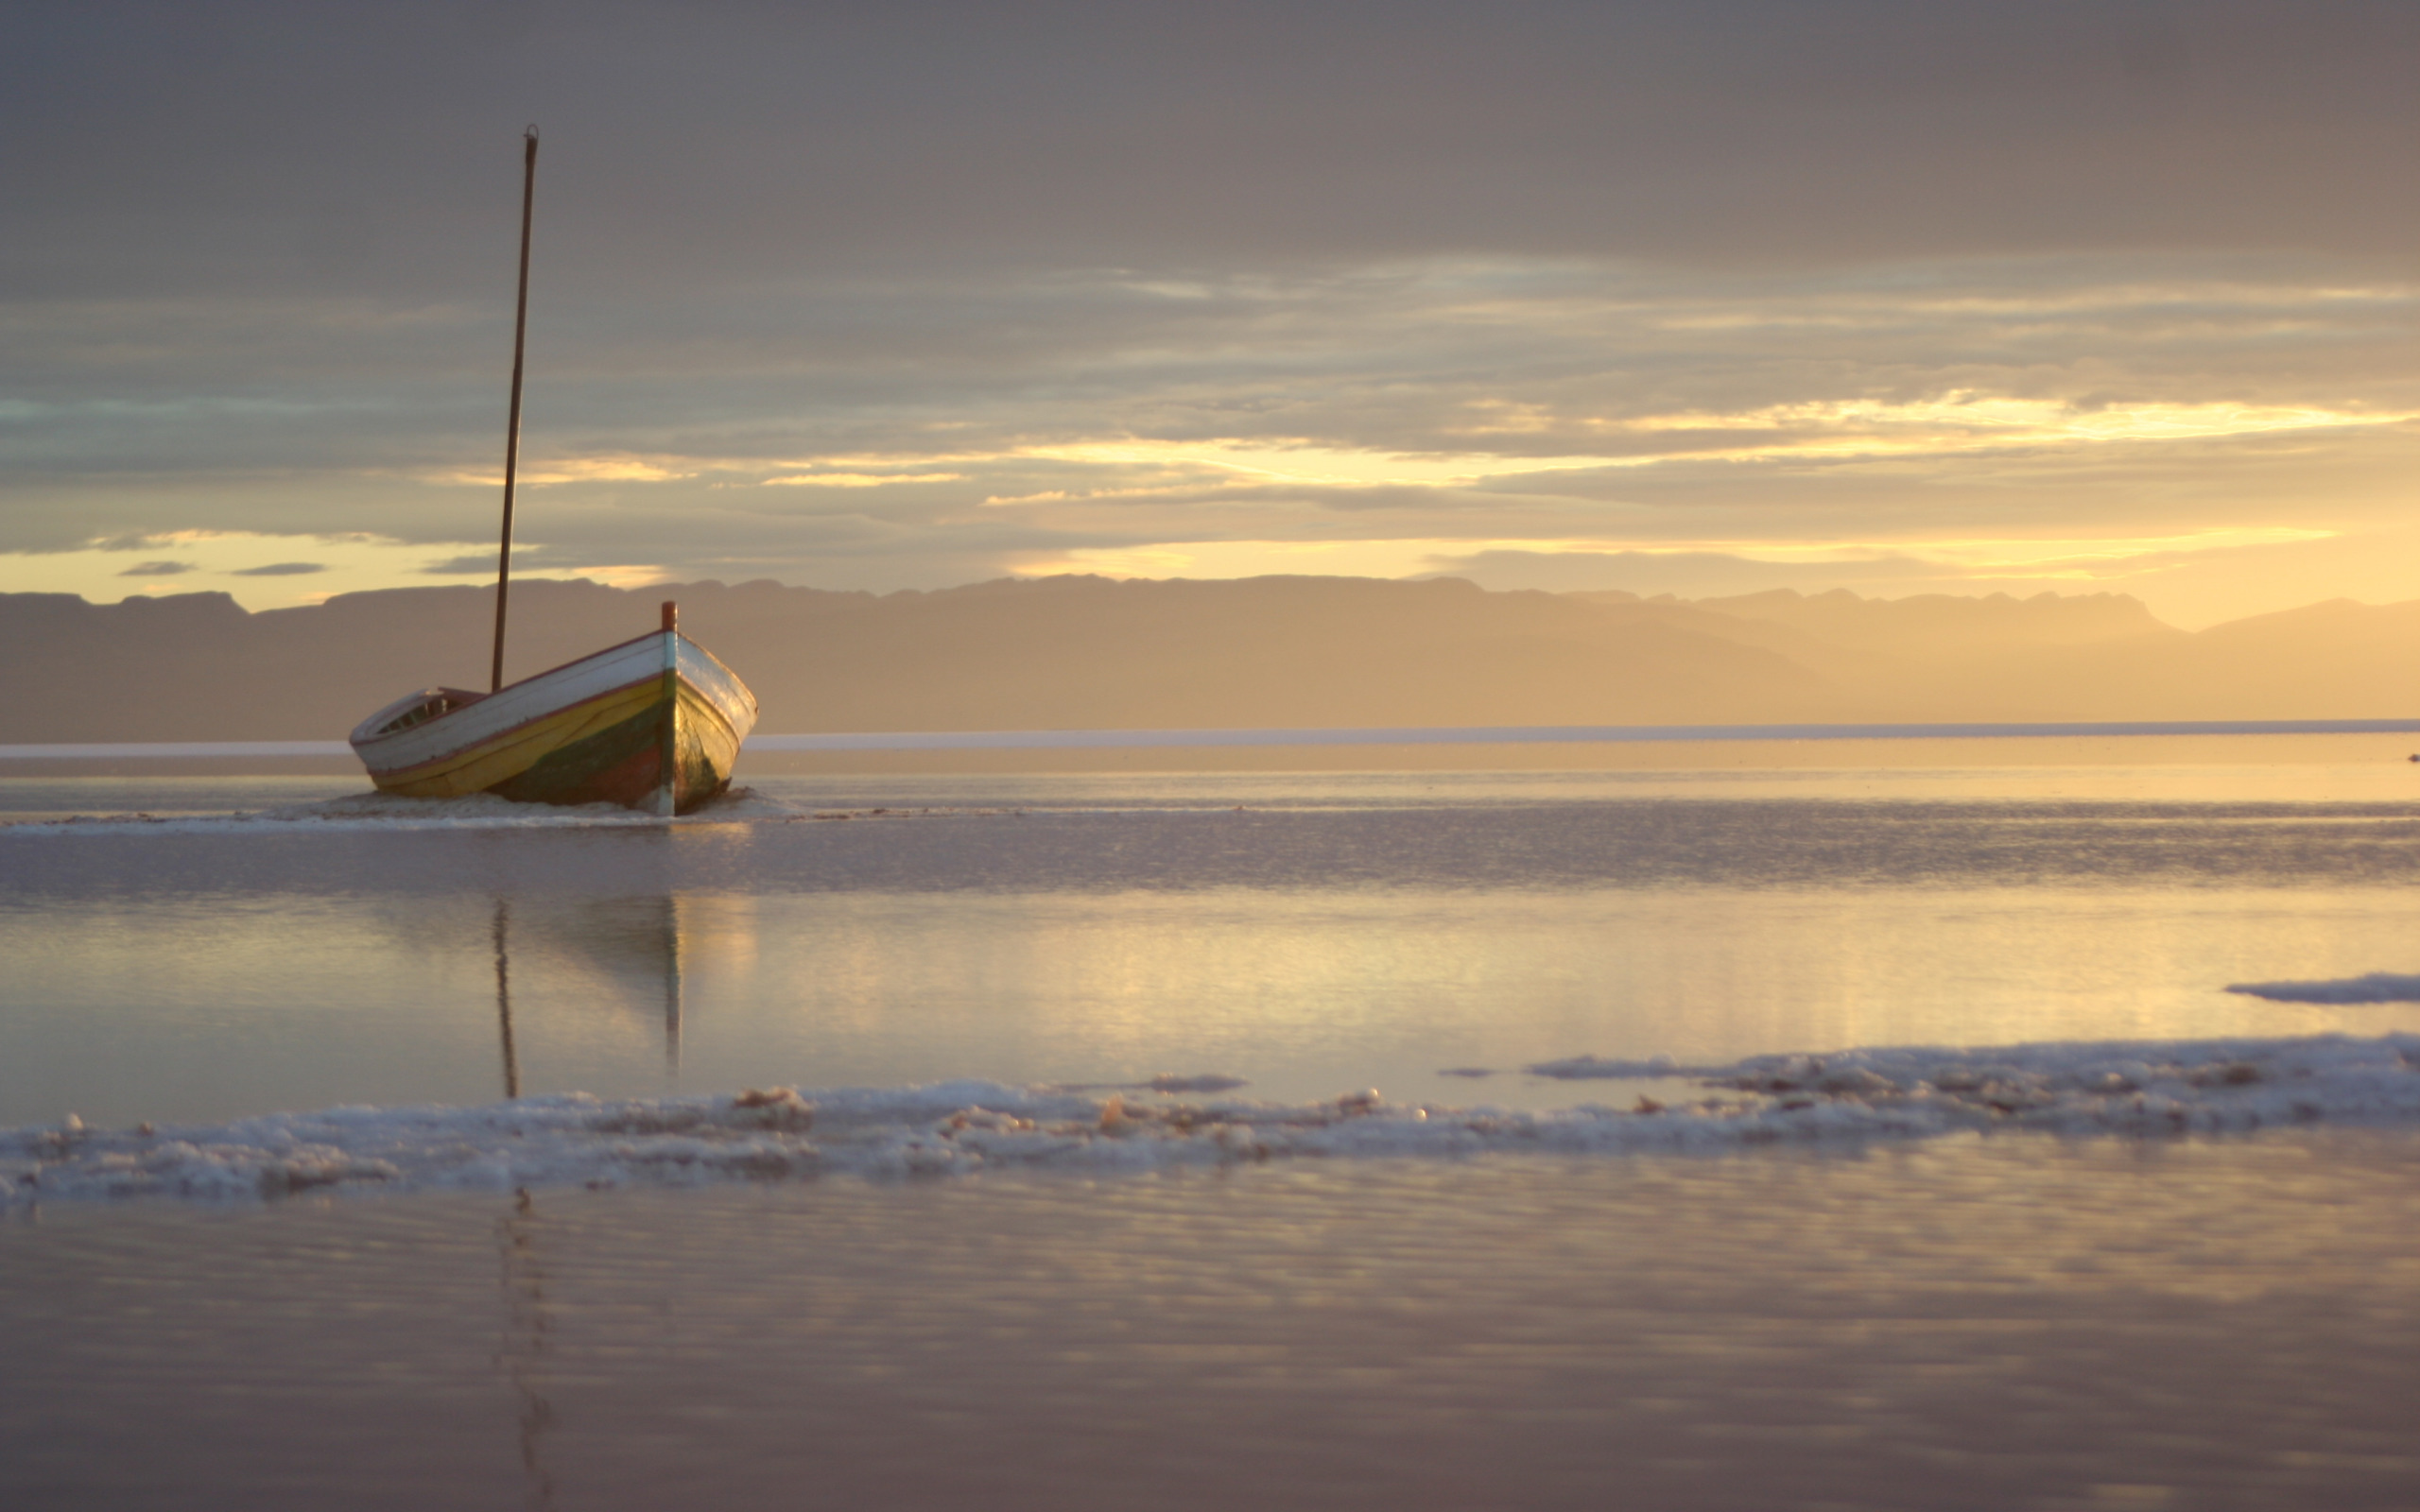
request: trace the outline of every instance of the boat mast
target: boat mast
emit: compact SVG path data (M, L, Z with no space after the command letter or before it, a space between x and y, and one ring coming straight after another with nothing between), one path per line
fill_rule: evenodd
M521 420L534 175L539 138L538 128L533 123L525 131L525 182L522 214L514 349L510 387L507 454L504 479L503 507L491 692L501 689L512 530L513 507Z
M661 629L664 654L661 687L663 720L659 740L659 783L656 799L656 813L669 819L678 813L680 695L677 603L666 600L661 607Z

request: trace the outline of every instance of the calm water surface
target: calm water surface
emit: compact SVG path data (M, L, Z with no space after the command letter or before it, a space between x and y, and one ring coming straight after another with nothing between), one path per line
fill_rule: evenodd
M2420 1375L2420 1138L2386 1129L2166 1143L1971 1137L1867 1153L1345 1162L1100 1180L1049 1177L289 1202L233 1209L69 1203L0 1219L0 1502L12 1507L658 1506L741 1497L804 1506L2407 1507L2420 1503L2408 1411ZM1289 1102L1374 1086L1396 1101L1545 1107L1627 1098L1628 1088L1530 1077L1521 1066L1582 1053L1703 1060L1854 1045L2420 1030L2420 1005L2280 1004L2223 991L2233 982L2420 971L2420 775L2355 767L1700 774L769 779L757 802L674 825L407 826L357 817L240 822L209 816L341 799L354 781L49 779L0 782L10 817L147 813L168 820L0 830L0 1125L207 1121L333 1104L489 1103L505 1088L626 1094L987 1079L1081 1083L1219 1072Z
M292 1204L244 1213L62 1209L34 1229L1 1222L0 1488L11 1508L652 1508L735 1503L809 1508L1560 1508L2406 1509L2420 1492L2410 1405L2420 1383L2420 1161L2408 1139L2343 1133L2165 1145L1983 1140L1863 1155L1267 1167L1096 1182L1049 1177Z
M0 831L0 1124L207 1120L345 1103L485 1103L503 1091L502 1013L509 1008L520 1091L631 1094L769 1085L886 1086L949 1078L1105 1083L1169 1072L1243 1076L1255 1095L1298 1102L1374 1086L1394 1099L1544 1107L1621 1092L1522 1076L1523 1065L1581 1054L1704 1061L1855 1045L2360 1032L2420 1027L2420 1005L2288 1005L2224 992L2228 984L2420 967L2420 797L2289 797L2331 776L2178 772L1306 778L773 780L748 819L519 829L205 821ZM306 801L354 782L21 783L13 806L169 814Z

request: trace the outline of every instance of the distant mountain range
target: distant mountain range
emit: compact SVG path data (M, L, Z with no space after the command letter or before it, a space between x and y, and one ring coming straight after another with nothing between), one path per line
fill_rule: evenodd
M2379 607L2337 600L2187 633L2158 623L2137 600L2115 594L1866 599L1843 591L1809 596L1788 591L1693 601L1610 593L1485 592L1466 581L1305 577L1157 581L1063 576L879 595L751 583L700 583L623 591L587 582L527 581L514 585L507 675L519 678L653 628L658 600L678 599L685 629L740 672L760 696L765 732L889 730L2020 720L2386 717L2420 714L2420 601ZM493 591L431 587L339 595L319 606L249 613L223 593L171 595L100 606L65 594L0 594L0 630L13 647L0 705L0 743L340 738L363 714L405 692L430 684L485 687Z

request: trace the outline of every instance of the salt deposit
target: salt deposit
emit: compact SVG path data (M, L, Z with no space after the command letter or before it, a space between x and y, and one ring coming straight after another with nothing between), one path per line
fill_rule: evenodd
M2346 1005L2420 1002L2420 976L2375 972L2352 978L2306 981L2288 981L2229 985L2224 990L2274 1001Z
M693 812L669 819L609 803L564 805L520 802L483 793L453 799L410 798L372 791L328 799L238 812L204 814L99 813L0 820L0 830L15 836L78 834L176 833L232 836L285 831L399 833L449 830L564 830L928 817L960 816L990 816L1015 811L977 806L847 809L805 808L745 787L736 787Z
M251 1200L314 1191L400 1192L782 1180L831 1175L883 1178L1039 1167L1102 1173L1288 1159L1439 1158L1517 1150L1582 1155L1718 1150L1775 1143L1844 1144L2011 1130L2131 1136L2231 1133L2321 1123L2420 1125L2420 1035L2047 1043L1981 1049L1902 1047L1753 1057L1715 1068L1577 1057L1530 1069L1565 1078L1665 1076L1673 1092L1625 1111L1592 1106L1539 1113L1390 1102L1372 1090L1316 1104L1280 1104L957 1081L891 1089L752 1090L734 1094L613 1101L577 1093L472 1108L347 1108L264 1116L213 1127L89 1128L78 1120L0 1132L0 1207L66 1199L156 1197ZM1233 1078L1166 1075L1144 1087L1213 1091Z
M147 813L75 815L67 817L20 820L4 827L17 834L177 832L219 834L255 833L268 829L405 831L459 829L556 829L596 827L639 827L712 822L783 821L819 816L804 809L737 788L694 814L671 820L612 804L555 805L517 802L486 793L447 799L411 798L375 792L233 814L157 816Z

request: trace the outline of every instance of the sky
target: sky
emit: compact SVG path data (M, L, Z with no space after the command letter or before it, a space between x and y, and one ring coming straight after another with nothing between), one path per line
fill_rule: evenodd
M2035 0L1110 4L74 4L15 0L0 65L0 591L128 594L224 590L257 610L358 589L493 578L525 124L541 127L516 572L633 584L707 578L885 591L1063 572L1207 578L1273 572L1466 576L1490 588L2134 594L2187 628L2332 597L2420 598L2420 202L2410 175L2420 141L2420 6L2340 0Z

